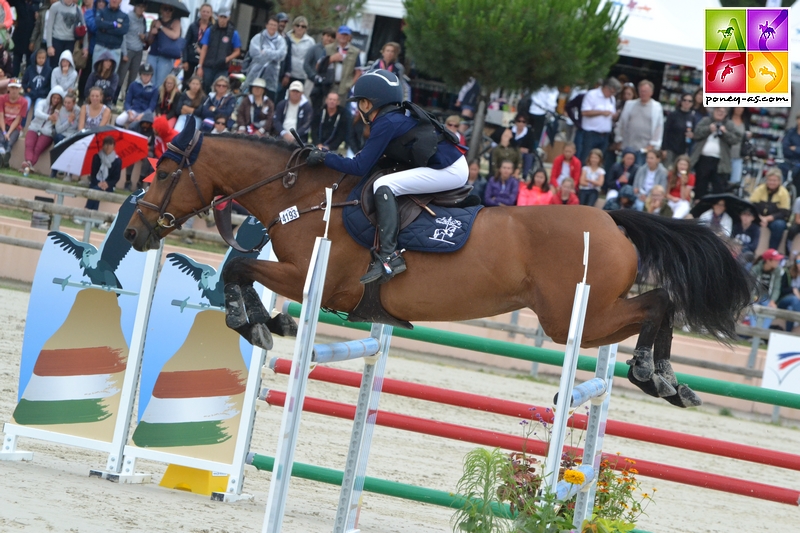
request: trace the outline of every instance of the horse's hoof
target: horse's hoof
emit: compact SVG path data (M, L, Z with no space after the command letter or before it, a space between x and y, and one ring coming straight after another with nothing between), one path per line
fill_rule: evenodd
M677 391L675 387L674 387L661 376L655 373L649 380L640 380L635 377L634 372L634 367L630 367L628 374L629 381L635 385L648 395L659 398L663 398L676 395Z
M253 345L268 351L272 349L273 345L273 339L271 334L264 324L254 324L250 329L249 342Z
M237 330L247 324L247 318L244 303L240 286L233 283L227 283L224 288L226 315L226 325L232 329Z
M671 384L662 376L659 374L654 374L651 380L655 387L658 397L662 398L674 395L677 393L676 388Z
M677 394L663 398L675 406L683 408L694 407L702 405L702 399L691 389L687 385L680 384L677 388Z
M269 331L280 336L289 337L297 337L298 328L297 324L292 317L287 314L280 313L266 321L266 325Z
M655 373L660 376L669 383L672 387L677 388L678 386L678 382L673 369L669 361L670 360L662 359L655 362Z
M655 369L654 364L652 351L648 349L635 349L633 358L627 361L626 364L630 365L634 376L638 381L645 382L649 381L652 377Z
M247 321L252 324L266 324L270 317L264 306L262 301L258 294L252 285L247 285L242 288L242 295L246 310Z

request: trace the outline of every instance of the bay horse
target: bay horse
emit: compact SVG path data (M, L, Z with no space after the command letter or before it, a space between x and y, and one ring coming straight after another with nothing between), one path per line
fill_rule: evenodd
M677 382L669 361L674 324L720 339L734 338L736 317L751 301L752 278L734 258L725 243L708 228L689 220L676 220L630 210L608 211L580 206L486 207L477 214L469 241L454 253L405 252L408 270L380 287L380 300L386 312L404 321L457 321L504 314L525 307L535 311L546 334L558 343L566 344L575 286L583 277L583 232L591 232L587 281L591 286L582 344L586 348L615 343L639 334L627 377L646 393L685 408L702 402L690 388ZM146 251L192 215L208 208L212 198L244 192L236 200L266 226L279 262L240 258L230 261L224 271L227 323L252 343L269 349L273 341L270 332L283 333L263 307L252 285L255 280L279 294L300 302L315 238L324 234L324 188L339 184L333 195L333 205L341 204L362 178L342 175L326 167L308 168L304 163L305 152L281 140L227 134L203 136L197 132L192 140L203 144L169 148L179 162L164 156L157 165L155 178L124 232L135 250ZM349 314L358 305L366 288L358 280L370 265L371 252L354 241L346 231L340 211L333 209L328 236L332 242L322 306ZM655 288L632 298L628 296L638 274ZM295 205L301 215L289 223L276 223L281 212Z

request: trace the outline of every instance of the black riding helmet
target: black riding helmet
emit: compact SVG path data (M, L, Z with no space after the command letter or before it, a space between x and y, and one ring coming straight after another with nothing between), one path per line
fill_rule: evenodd
M403 90L399 80L395 74L387 70L381 69L367 72L360 77L356 82L353 88L353 96L347 100L350 102L365 99L371 102L375 108L379 109L391 104L400 104L403 100Z

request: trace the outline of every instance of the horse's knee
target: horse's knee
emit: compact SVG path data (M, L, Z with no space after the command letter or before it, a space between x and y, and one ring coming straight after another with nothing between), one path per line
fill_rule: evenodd
M252 259L243 257L236 257L227 261L222 272L222 278L226 284L231 283L239 285L244 285L252 283L252 279L249 275L250 270L249 263Z

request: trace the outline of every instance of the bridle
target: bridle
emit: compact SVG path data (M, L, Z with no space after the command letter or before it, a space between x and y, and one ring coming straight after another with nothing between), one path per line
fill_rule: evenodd
M298 177L297 171L307 164L299 161L312 150L312 146L303 146L293 150L284 170L226 196L214 198L208 203L201 190L191 166L191 156L200 143L202 132L197 130L185 149L181 149L171 143L167 143L167 150L180 156L181 161L176 170L172 172L167 190L159 206L138 198L136 213L151 235L158 237L156 230L161 229L181 229L183 223L196 215L206 213L224 202L228 202L221 218L217 216L218 210L214 212L220 234L229 245L240 252L247 253L261 249L269 239L267 234L259 245L249 250L242 248L233 237L230 220L230 201L277 180L282 179L284 188L290 189L296 184ZM179 218L166 211L168 205L182 175L184 168L188 169L188 173L202 206ZM147 221L141 208L145 208L158 212L158 218L155 227ZM319 205L299 210L299 214L325 209L327 203L323 200ZM358 199L346 202L334 203L331 207L340 207L359 204ZM347 174L343 174L333 185L334 192ZM279 221L281 217L276 217L266 228L267 232Z

